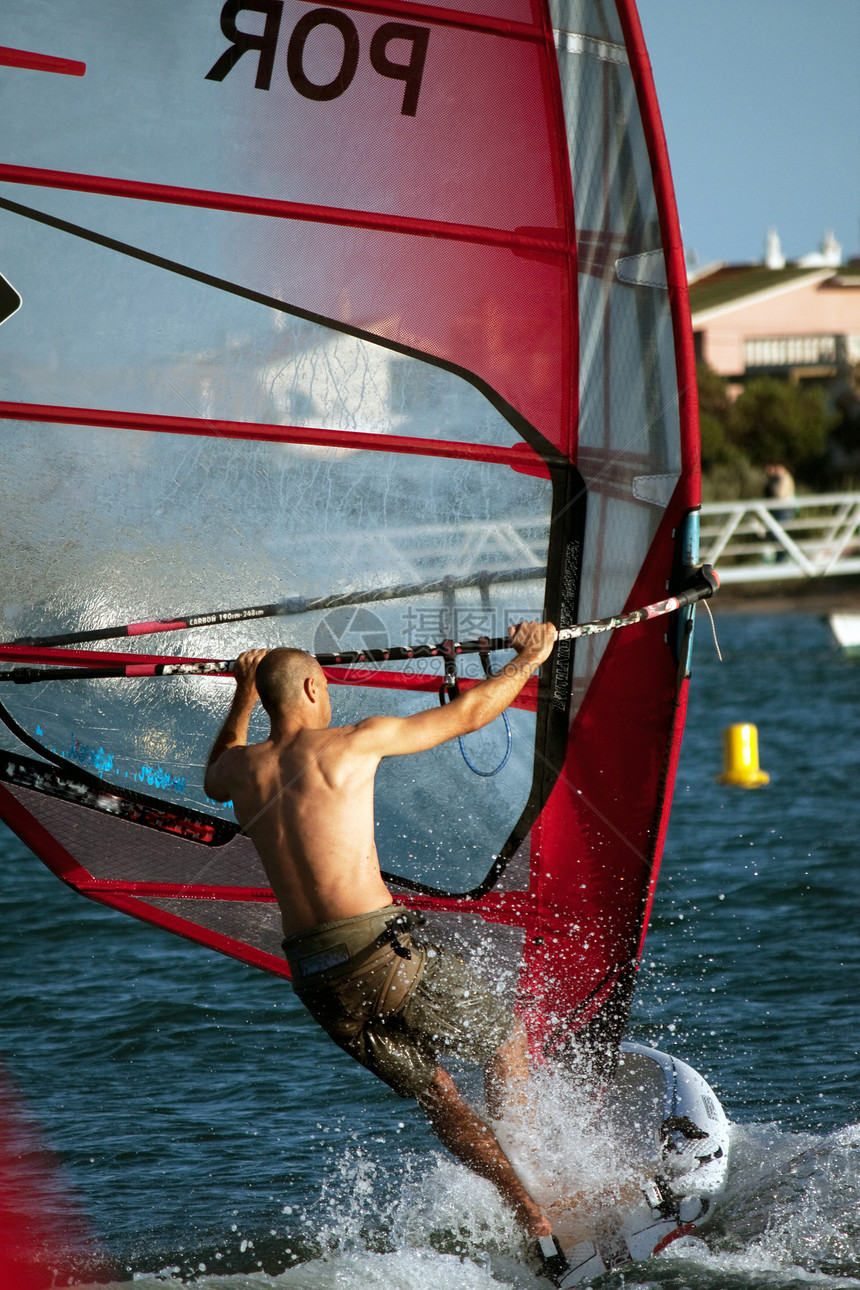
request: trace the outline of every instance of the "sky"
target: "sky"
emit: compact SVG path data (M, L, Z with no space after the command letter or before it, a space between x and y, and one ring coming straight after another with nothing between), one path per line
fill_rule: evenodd
M638 10L651 62L668 145L685 245L701 265L718 259L734 263L763 259L767 229L776 226L789 261L818 249L828 228L843 246L843 259L860 254L860 0L638 0Z

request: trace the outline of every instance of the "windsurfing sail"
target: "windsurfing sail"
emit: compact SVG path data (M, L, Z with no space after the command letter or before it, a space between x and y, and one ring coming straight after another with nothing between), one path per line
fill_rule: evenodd
M113 1269L95 1242L92 1228L54 1157L44 1143L31 1114L4 1069L0 1067L0 1221L4 1235L0 1248L0 1284L15 1290L45 1290L49 1286L113 1281Z
M303 0L156 0L119 10L107 0L5 0L0 28L5 127L0 172L0 268L24 302L0 329L5 659L40 661L32 641L58 635L79 642L111 625L170 624L171 651L183 658L233 658L243 648L292 644L315 652L504 635L510 622L541 617L564 627L656 603L683 589L696 556L698 469L694 365L682 247L650 69L633 0L466 0L434 6L400 0L347 0L314 8ZM455 745L383 763L377 781L377 849L396 896L426 912L433 930L491 958L500 987L516 994L536 1047L552 1058L613 1049L625 1025L663 843L684 717L691 610L562 644L510 711L511 755L497 776L475 776ZM0 813L59 877L93 899L282 975L278 910L250 842L202 789L202 770L231 693L220 676L65 679L0 688ZM333 668L336 723L378 712L406 714L436 700L444 659ZM136 630L91 651L109 661L138 660L158 647ZM495 766L506 750L502 722L466 741L473 764ZM290 613L230 616L231 607L282 604ZM473 655L456 661L463 684L482 675Z

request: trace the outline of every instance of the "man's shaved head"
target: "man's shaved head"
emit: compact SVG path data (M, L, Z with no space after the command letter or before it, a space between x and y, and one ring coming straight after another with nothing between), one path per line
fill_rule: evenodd
M304 695L304 681L311 677L318 681L324 681L324 675L320 666L312 655L304 651L291 648L279 648L268 652L257 667L255 677L256 686L262 704L270 718L276 711L298 707Z

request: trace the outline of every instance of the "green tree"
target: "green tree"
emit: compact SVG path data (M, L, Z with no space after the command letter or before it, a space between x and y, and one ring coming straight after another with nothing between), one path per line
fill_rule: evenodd
M800 388L772 377L760 377L749 382L732 407L728 415L727 436L732 444L741 449L753 465L762 466L770 462L783 464L795 474L816 470L822 464L826 451L829 431L834 423L834 417L828 410L823 391L816 387Z
M736 454L727 441L726 432L730 408L727 381L703 361L697 365L697 376L702 466L705 471L718 464L727 464Z
M731 405L727 380L718 373L705 362L700 360L697 364L697 383L700 412L714 417L724 423L728 416Z

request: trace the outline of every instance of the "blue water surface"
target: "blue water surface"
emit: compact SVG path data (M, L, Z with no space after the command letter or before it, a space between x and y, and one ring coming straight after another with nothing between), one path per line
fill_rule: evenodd
M539 1286L512 1223L490 1188L443 1155L414 1105L397 1098L329 1044L283 982L90 903L67 890L6 830L1 834L3 929L0 939L0 1059L29 1113L61 1160L69 1191L81 1203L118 1282L135 1280L145 1288L193 1280L213 1290L283 1287L482 1288ZM690 711L667 846L630 1027L631 1036L670 1051L701 1070L720 1096L735 1128L730 1193L700 1248L606 1276L606 1286L719 1288L860 1285L860 1114L857 1072L860 1041L860 951L857 932L860 733L860 670L835 651L825 623L809 614L719 615L720 663L704 619L698 624ZM738 720L755 722L769 786L750 791L719 785L722 730Z

